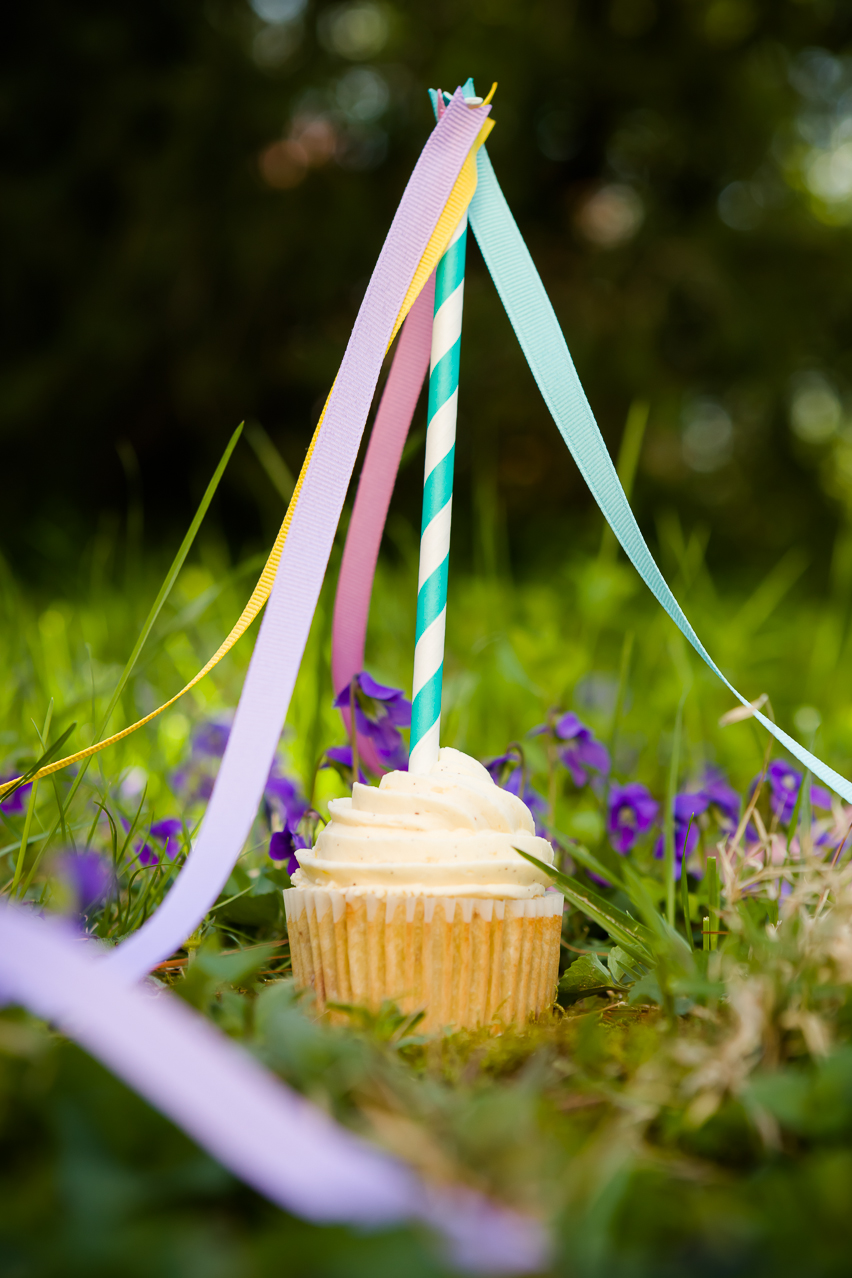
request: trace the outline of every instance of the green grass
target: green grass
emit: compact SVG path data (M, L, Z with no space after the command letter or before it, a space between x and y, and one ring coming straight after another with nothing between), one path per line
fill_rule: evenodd
M606 544L597 557L571 556L544 578L511 581L507 573L451 574L443 741L484 759L520 741L533 784L553 803L553 825L566 836L569 902L604 904L567 910L561 1007L541 1024L495 1037L487 1031L423 1043L393 1013L354 1013L348 1028L317 1023L290 984L280 888L288 880L267 857L268 828L262 813L216 909L160 978L342 1120L413 1161L426 1175L460 1180L555 1222L558 1273L578 1275L845 1273L852 1235L846 1205L852 1184L852 889L849 870L808 854L787 873L796 885L779 913L772 875L760 883L737 854L721 900L719 949L701 951L701 917L714 906L710 878L688 881L689 929L680 888L672 902L649 836L625 862L616 861L604 837L602 801L589 787L578 792L529 730L555 706L574 709L614 751L616 777L645 782L659 800L717 763L742 794L766 761L767 738L751 721L719 726L733 699L691 653L631 571ZM235 1183L163 1120L50 1029L13 1010L0 1016L0 1269L11 1274L380 1274L445 1272L430 1243L408 1230L368 1237L293 1221ZM119 892L87 917L91 929L111 943L139 924L165 893L181 860L143 867L129 855L154 820L179 816L184 851L205 805L181 798L173 776L186 763L193 726L234 709L250 652L253 632L177 708L96 758L80 781L63 773L42 781L32 806L17 891L56 910L70 908L59 853L91 845L115 861ZM50 742L76 722L68 749L94 740L165 574L166 563L129 555L106 535L82 557L79 581L64 595L46 596L2 570L0 757L8 774L39 758L48 714ZM790 555L748 594L728 592L705 568L702 540L663 519L661 554L671 583L709 651L748 698L767 693L777 721L847 775L852 765L852 666L845 593L815 598L796 582L803 565ZM176 692L215 650L247 599L261 560L232 564L215 537L203 534L186 561L118 698L110 729L132 722ZM281 765L308 790L321 751L344 740L328 676L333 572L322 595L281 746ZM410 687L416 577L413 546L398 532L396 561L381 564L373 601L367 665L381 682ZM12 887L28 816L3 813L0 882ZM218 951L258 945L256 971L228 978ZM644 949L631 957L610 930L627 912ZM314 797L318 810L345 788L335 772L322 770ZM614 887L601 893L585 876L595 866L608 870ZM718 833L703 823L701 857L713 852ZM758 810L777 839L787 840L761 798Z

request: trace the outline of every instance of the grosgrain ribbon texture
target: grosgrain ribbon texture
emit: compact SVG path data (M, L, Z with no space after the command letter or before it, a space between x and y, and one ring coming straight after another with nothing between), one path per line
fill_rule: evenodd
M250 598L234 626L204 667L181 689L164 703L137 721L106 738L98 740L71 755L54 761L38 769L29 779L39 779L92 757L146 725L176 702L207 675L241 638L265 605L270 595L294 513L331 397L331 391L323 409L297 480L293 495L269 556ZM476 151L484 142L493 127L492 121L485 119L480 128L473 147L469 150L408 288L388 341L388 349L444 250L461 216L465 214L476 185ZM0 798L20 782L21 778L13 778L0 785Z
M379 1227L410 1220L421 1221L442 1232L453 1262L468 1270L486 1272L526 1272L541 1268L546 1256L547 1238L538 1223L500 1208L479 1195L461 1188L432 1189L402 1162L368 1145L277 1079L247 1053L171 993L126 983L98 957L99 946L78 936L65 921L41 918L27 908L0 902L0 1003L15 1002L53 1023L186 1132L234 1174L281 1207L314 1222Z
M128 979L138 979L184 943L218 897L250 831L283 726L363 430L385 354L408 290L489 109L468 107L459 89L423 150L401 200L360 309L328 405L283 550L223 759L198 838L176 881L159 908L138 931L103 959Z
M578 376L550 300L497 181L489 158L483 148L477 155L478 177L477 190L470 207L470 224L505 309L543 397L592 494L624 550L655 597L702 659L745 707L751 703L737 691L708 654L668 586L639 529ZM848 802L852 803L852 784L793 739L759 711L754 716L801 763Z
M478 183L468 214L471 226L500 297L545 402L584 479L623 549L652 593L706 664L745 707L751 703L732 685L707 652L664 579L640 531L585 394L550 300L503 194L484 146L477 153ZM852 784L757 711L754 717L800 762L846 801L852 803ZM369 602L375 564L356 581L347 581L347 589ZM390 488L374 506L374 519L386 512L392 486L385 469L382 476ZM381 536L381 526L373 532L374 539Z

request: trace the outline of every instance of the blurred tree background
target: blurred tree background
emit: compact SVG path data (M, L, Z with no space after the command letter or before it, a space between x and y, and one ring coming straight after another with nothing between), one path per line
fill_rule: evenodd
M332 4L314 0L45 0L7 13L2 48L2 351L0 355L0 436L3 464L0 541L8 558L37 577L69 573L97 524L109 529L144 508L147 541L177 537L234 426L243 418L262 424L292 470L297 471L404 183L431 126L426 86L452 88L471 73L482 91L498 79L491 156L556 308L598 420L615 453L631 401L647 399L650 412L634 497L650 541L670 510L709 533L710 564L734 573L761 571L794 543L803 546L820 587L852 503L852 10L840 0L440 0L357 0ZM600 519L534 387L476 248L471 247L463 349L455 553L475 564L496 528L517 570L540 571L570 546L597 543ZM282 502L249 444L242 442L222 490L219 518L235 550L267 543L281 516ZM415 457L398 484L392 525L398 546L419 522L420 457Z

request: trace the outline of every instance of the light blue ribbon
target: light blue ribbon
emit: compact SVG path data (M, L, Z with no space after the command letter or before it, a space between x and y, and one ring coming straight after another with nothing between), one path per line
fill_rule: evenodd
M551 303L500 188L484 147L478 153L478 186L469 211L470 223L498 292L541 393L592 494L624 550L653 594L698 654L745 707L750 703L735 689L708 654L670 590L648 548L636 522L579 379ZM776 726L763 714L754 710L754 716L795 758L846 801L852 804L852 784Z

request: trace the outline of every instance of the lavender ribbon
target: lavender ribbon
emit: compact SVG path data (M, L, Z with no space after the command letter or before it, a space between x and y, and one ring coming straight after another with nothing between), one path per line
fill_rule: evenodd
M468 108L459 89L425 146L402 197L353 328L295 512L257 640L225 753L199 835L186 863L164 902L139 930L103 960L128 980L139 979L182 945L217 899L249 834L284 723L360 442L388 343L409 286L463 164L490 108Z
M369 1146L269 1073L256 1060L174 996L149 985L131 985L103 958L100 946L81 938L63 921L42 918L28 909L0 902L0 1002L16 1002L55 1024L180 1127L237 1176L282 1208L318 1223L338 1222L377 1227L407 1220L423 1221L441 1232L455 1264L479 1272L523 1273L540 1269L546 1258L545 1232L534 1222L499 1208L471 1191L431 1189L403 1163Z
M159 910L129 940L110 952L71 933L66 925L0 901L0 1001L15 1001L57 1025L184 1130L231 1171L281 1207L315 1221L375 1226L416 1219L440 1230L455 1265L477 1272L520 1273L541 1269L546 1260L546 1237L538 1223L499 1208L466 1188L432 1189L401 1162L371 1148L280 1082L234 1043L168 993L132 984L182 944L217 898L249 833L283 725L367 415L392 329L415 271L488 109L466 107L460 89L427 143L405 191L351 335L295 512L248 672L231 734L199 837L179 877Z

